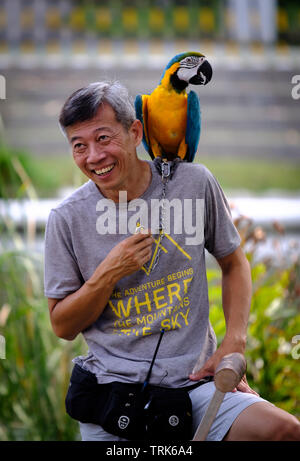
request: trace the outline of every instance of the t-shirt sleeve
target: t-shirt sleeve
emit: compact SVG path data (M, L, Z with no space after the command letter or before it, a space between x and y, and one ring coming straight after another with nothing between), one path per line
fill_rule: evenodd
M233 222L229 205L223 191L215 177L207 169L207 180L205 194L205 224L204 228L205 242L205 248L217 259L224 257L234 252L240 244L241 240L238 232Z
M83 283L83 279L79 269L73 249L70 229L67 223L57 210L51 210L46 226L45 237L44 289L45 296L49 298L61 299L79 289Z

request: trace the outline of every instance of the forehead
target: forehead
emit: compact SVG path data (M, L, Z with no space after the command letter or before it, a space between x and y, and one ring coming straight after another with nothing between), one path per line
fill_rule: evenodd
M86 136L94 131L94 130L103 128L104 129L114 129L112 128L118 125L122 125L117 121L114 111L110 105L106 103L102 103L98 109L94 117L91 119L76 123L66 128L66 132L69 140L74 137L82 137Z
M198 64L199 60L199 56L188 56L180 61L180 65L183 66L189 67L193 67L193 66Z

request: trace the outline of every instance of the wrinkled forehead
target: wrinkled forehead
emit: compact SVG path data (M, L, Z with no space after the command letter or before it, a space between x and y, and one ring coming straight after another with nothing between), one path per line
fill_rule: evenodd
M111 131L117 127L121 128L122 127L121 123L117 120L115 112L113 108L107 103L101 103L98 108L94 116L85 120L81 121L66 127L66 132L67 136L70 141L75 138L88 136L88 135L98 131L106 129Z

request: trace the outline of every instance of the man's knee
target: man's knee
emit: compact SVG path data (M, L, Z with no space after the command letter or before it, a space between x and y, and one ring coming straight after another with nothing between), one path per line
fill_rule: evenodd
M258 425L257 438L256 440L267 441L300 441L300 422L294 416L283 410L275 406L266 407L266 409L261 414L261 424Z
M283 410L276 407L266 402L259 402L245 409L236 419L224 440L267 441L300 441L300 422L293 416Z
M273 431L273 437L269 440L286 441L300 441L300 422L296 418L289 414L285 414L282 419L279 417L275 424Z

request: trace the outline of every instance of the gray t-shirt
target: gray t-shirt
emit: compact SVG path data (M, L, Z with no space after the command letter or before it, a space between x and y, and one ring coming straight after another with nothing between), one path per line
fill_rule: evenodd
M116 203L105 198L91 179L50 212L46 230L45 253L45 297L60 299L79 289L91 276L96 268L116 244L133 233L138 225L152 229L156 242L153 246L152 259L138 271L121 279L116 285L108 304L96 322L82 332L89 348L87 356L75 357L74 362L96 374L99 384L113 381L132 382L143 382L146 377L161 329L165 331L153 368L150 383L163 386L178 387L192 384L188 377L200 356L200 365L216 350L216 338L209 320L209 306L205 259L205 249L218 259L231 253L240 245L240 239L232 220L228 203L216 179L203 165L180 163L166 186L166 195L163 201L162 180L153 163L149 161L152 173L151 183L142 196L128 203L124 191L120 195L121 203ZM165 234L160 243L158 237L159 222L164 226Z

